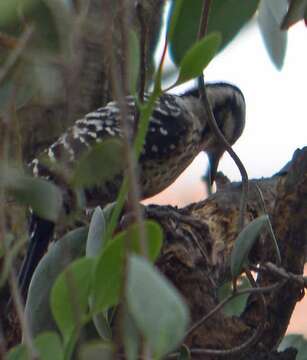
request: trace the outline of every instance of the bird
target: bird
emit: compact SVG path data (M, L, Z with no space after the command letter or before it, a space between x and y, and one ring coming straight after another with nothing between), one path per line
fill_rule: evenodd
M225 150L211 130L208 121L207 112L200 98L199 88L195 87L180 94L163 93L157 100L149 121L149 125L144 144L138 163L139 169L139 178L142 200L157 194L173 183L176 179L189 165L200 152L205 151L209 158L212 178L214 178L219 161ZM121 111L119 105L116 101L111 101L105 106L87 114L83 118L78 120L50 146L44 150L29 163L29 168L34 177L46 179L56 184L61 190L63 194L63 213L70 213L75 205L71 190L65 182L58 170L58 163L65 163L65 167L72 168L76 165L83 154L97 144L111 138L120 139L124 136L120 122ZM245 99L239 88L234 85L223 82L205 84L210 105L218 126L229 143L233 145L243 132L245 124ZM26 299L28 289L33 273L54 235L55 223L32 213L29 228L29 242L28 249L19 274L19 285L22 296ZM104 205L115 200L123 179L123 174L101 184L97 184L84 189L85 206L91 208ZM126 117L129 140L134 138L137 107L137 99L129 94L125 99L127 112ZM150 94L144 94L144 102L148 100ZM48 159L48 164L40 159Z

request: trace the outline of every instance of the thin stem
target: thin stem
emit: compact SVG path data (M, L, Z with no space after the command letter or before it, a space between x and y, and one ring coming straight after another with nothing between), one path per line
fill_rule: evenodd
M150 118L155 106L155 102L157 98L161 95L161 77L162 69L166 54L167 46L167 40L166 38L164 45L163 51L155 80L155 84L153 92L145 105L141 107L141 111L138 131L135 138L134 143L134 148L136 160L138 159L141 153L147 132L149 126ZM117 204L114 210L113 210L109 224L107 228L107 234L106 238L109 239L115 229L117 223L121 212L123 208L128 187L128 180L126 175L120 189L116 202Z
M128 17L127 10L127 5L124 0L120 0L121 17L120 28L124 63L122 65L121 77L118 76L116 61L112 51L111 57L112 61L111 68L111 74L114 96L118 102L120 110L121 127L123 132L123 142L127 168L128 190L128 194L129 202L136 218L136 221L139 227L140 235L140 243L141 251L144 256L147 256L147 251L146 234L143 221L142 213L139 206L140 196L139 181L137 171L135 155L129 139L128 116L129 110L125 98L128 91L128 76L127 71L129 58L128 39L128 26L127 21Z
M203 75L198 78L198 82L200 97L204 104L207 114L209 126L211 130L218 140L229 154L234 161L238 168L240 172L242 179L242 193L240 207L240 212L238 224L239 232L243 229L244 225L245 212L247 207L248 189L248 176L245 168L243 164L228 142L219 128L216 122L213 112L211 108L206 89L204 81ZM204 0L202 12L198 34L198 40L205 36L207 30L209 15L210 10L211 0Z
M11 292L11 298L15 306L18 319L20 324L24 339L24 342L29 352L31 359L37 359L37 352L34 346L33 340L29 326L24 314L23 301L18 286L17 277L10 261L10 257L12 254L7 245L5 240L6 232L6 228L4 220L5 218L5 190L0 183L0 241L4 251L6 269L8 273L8 281ZM1 68L0 73L0 85L4 80L14 66L22 56L25 49L30 39L33 32L33 27L30 26L26 28L17 42L16 45L8 58ZM6 165L8 160L9 136L8 138L9 127L12 123L11 119L13 107L11 103L10 105L8 113L2 116L2 136L0 148L0 159L2 165ZM1 349L6 345L3 342L2 333L1 334ZM13 250L14 250L18 247L15 246Z
M147 62L147 56L146 58L147 51L146 46L147 48L147 40L148 30L144 17L142 4L139 0L136 5L136 10L140 27L140 78L140 82L138 96L141 103L145 102L144 101L144 95L146 84Z
M299 286L301 286L305 288L307 287L307 277L300 275L294 274L285 270L284 268L276 266L276 265L270 262L268 262L264 264L259 266L259 267L255 266L251 266L251 269L256 272L262 272L271 273L283 279L292 281L296 282Z
M24 314L24 309L21 295L18 287L18 283L16 275L13 269L11 269L9 277L9 283L11 291L12 299L15 306L19 322L21 326L24 342L26 346L30 353L30 358L34 360L38 359L38 354L33 342L32 334L31 333L30 328Z
M256 342L258 338L262 331L262 325L260 324L256 329L256 330L252 336L244 343L238 346L226 350L212 349L194 348L190 349L191 356L192 355L205 355L228 356L235 355L235 354L244 352L245 351ZM168 358L174 358L178 357L179 353L169 354Z
M277 264L279 266L281 266L281 256L277 241L272 225L269 215L266 208L264 198L261 190L259 186L256 181L255 185L260 198L264 213L267 215L268 219L268 224L269 230L271 237L272 241L276 256Z
M234 161L238 168L240 172L242 179L242 192L240 204L240 212L238 225L239 227L239 233L243 229L244 225L244 219L247 206L248 193L249 187L248 180L248 176L245 168L243 164L228 142L219 128L214 117L209 101L204 83L203 77L199 77L199 89L201 96L201 98L204 103L208 118L208 122L211 129L214 134Z
M0 73L0 84L2 83L9 72L16 63L21 56L27 45L32 35L33 31L33 27L29 25L26 29L22 34L18 40L17 44L14 50L3 65L1 66Z
M211 5L211 0L204 0L202 9L201 18L198 31L197 39L202 39L200 38L204 37L207 32L208 26L209 16Z
M285 282L279 282L267 287L247 288L249 289L238 290L227 297L222 301L214 308L207 314L205 315L190 328L187 332L184 337L185 339L201 326L211 317L217 312L223 308L228 302L237 297L246 294L267 293L277 289L278 288L284 285Z

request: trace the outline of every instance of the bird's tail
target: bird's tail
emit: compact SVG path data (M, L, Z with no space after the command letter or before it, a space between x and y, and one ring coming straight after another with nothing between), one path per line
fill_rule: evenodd
M40 260L48 248L49 243L53 236L54 227L54 223L50 221L41 218L34 214L32 214L30 222L29 233L30 231L30 239L28 248L27 253L20 270L18 277L19 285L22 296L25 302L27 296L29 285L33 274Z

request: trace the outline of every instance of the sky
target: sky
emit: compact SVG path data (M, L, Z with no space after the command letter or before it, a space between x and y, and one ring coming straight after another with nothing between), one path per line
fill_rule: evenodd
M217 81L224 81L233 83L241 89L245 97L247 109L245 129L241 137L233 147L241 159L246 168L250 178L270 177L284 166L291 159L295 149L307 145L307 119L306 110L307 98L306 94L307 76L306 66L307 62L307 29L302 21L289 29L287 52L283 68L279 71L273 65L267 53L256 20L250 25L245 27L226 49L213 59L205 71L205 79L210 82ZM200 179L207 167L207 160L205 154L200 154L191 165L173 185L153 201L165 204L170 204L182 206L190 202L198 200L205 196L205 188ZM231 158L226 153L220 162L219 170L225 173L230 180L240 180L240 175ZM182 88L176 90L182 91Z
M231 82L240 87L246 99L247 109L246 126L242 136L234 147L245 165L251 178L266 176L270 176L280 169L291 157L296 148L306 145L307 141L307 123L303 116L306 112L306 92L307 74L306 70L307 58L307 29L302 22L291 28L288 35L288 47L285 62L281 71L277 70L271 62L268 56L257 25L256 23L248 28L239 35L226 50L211 63L205 73L208 80L222 80ZM231 160L225 156L220 165L220 169L226 173L232 179L239 179L239 174L234 168Z

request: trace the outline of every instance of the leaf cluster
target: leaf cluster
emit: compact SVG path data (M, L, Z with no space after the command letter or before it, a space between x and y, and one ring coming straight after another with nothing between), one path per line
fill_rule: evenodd
M116 350L115 324L120 324L122 331L122 340L127 359L135 359L146 351L155 359L161 359L181 345L189 323L189 311L183 298L169 281L152 265L160 253L163 242L163 234L159 225L151 221L144 222L146 237L146 255L143 250L140 227L135 224L118 233L114 232L128 192L128 179L124 178L116 203L103 209L95 208L89 227L75 230L67 234L52 246L37 268L32 280L25 312L34 337L34 347L41 359L71 359L77 351L81 359L112 358ZM201 0L188 1L178 0L172 2L168 24L168 34L165 46L169 47L171 56L178 69L178 77L169 89L202 75L203 71L217 53L227 46L243 28L257 16L266 46L275 65L281 69L285 57L287 36L283 30L302 18L306 19L306 3L302 1L291 1L290 7L268 0L219 0L213 1L208 24L208 35L196 41L202 4ZM35 32L28 51L10 66L4 75L0 74L0 112L5 113L12 103L17 110L31 101L46 96L50 102L57 94L58 84L58 70L49 59L69 42L69 29L71 22L68 5L62 0L56 1L58 7L52 6L52 1L42 0L13 1L0 2L0 40L11 45L14 51L18 45L18 39L29 25L34 27ZM20 203L31 207L37 215L55 222L61 214L62 197L61 192L55 185L47 181L34 178L7 166L4 160L0 178L0 187ZM70 179L72 187L78 190L99 184L100 186L125 169L122 142L110 141L92 148L78 163ZM238 235L231 258L231 273L234 278L238 277L247 265L249 252L265 226L270 226L268 216L264 215L252 222ZM164 57L162 57L154 77L153 91L147 102L139 105L139 127L133 146L135 158L139 157L144 143L150 118L157 98L163 93ZM136 95L140 51L137 34L132 32L128 35L131 46L130 56L132 65L129 78L130 88ZM32 358L33 354L27 344L21 344L12 349L7 356L7 360ZM0 247L0 257L10 258L5 267L11 266L16 250L9 241ZM239 314L245 306L246 298L234 304L223 310L230 315ZM4 51L0 60L3 67L10 63L11 51ZM178 354L179 359L190 359L189 350L183 345ZM90 341L82 341L91 325ZM36 58L38 50L44 53ZM227 284L228 292L234 290ZM7 280L2 276L1 285ZM55 79L51 83L45 80Z

